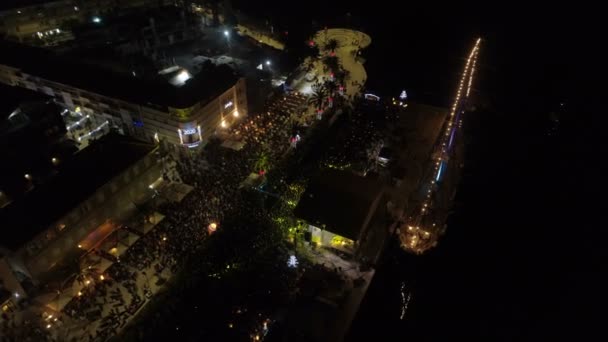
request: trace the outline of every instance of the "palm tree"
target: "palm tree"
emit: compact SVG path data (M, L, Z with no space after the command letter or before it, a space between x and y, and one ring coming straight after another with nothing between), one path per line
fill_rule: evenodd
M332 39L328 40L324 47L325 50L328 51L335 52L335 51L339 46L339 42L335 39Z
M335 74L340 70L340 64L338 58L334 56L326 56L323 60L323 62L328 69Z
M337 83L343 85L345 84L345 80L347 79L349 75L349 71L346 70L342 68L340 68L340 70L336 73L335 74L335 78Z
M311 86L313 92L311 96L308 101L309 101L309 104L313 104L317 110L318 111L322 111L324 102L325 102L327 96L327 92L324 86L320 83L316 83Z
M68 266L71 273L67 278L61 285L60 290L62 291L68 287L73 286L74 282L78 283L80 285L85 285L87 280L95 280L101 273L99 269L94 265L86 267L82 264L80 260L75 260L70 262Z
M338 87L336 83L333 81L326 81L324 86L328 93L329 98L330 97L333 97Z

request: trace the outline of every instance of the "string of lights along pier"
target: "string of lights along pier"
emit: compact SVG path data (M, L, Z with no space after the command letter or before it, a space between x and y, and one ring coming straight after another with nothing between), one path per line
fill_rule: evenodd
M419 254L423 252L434 245L437 235L436 223L431 224L432 227L424 227L422 223L431 210L433 196L440 188L440 183L447 169L449 158L453 150L456 132L461 127L462 121L461 117L465 110L470 93L476 68L477 60L481 42L481 38L478 38L469 54L465 64L464 69L459 81L456 95L445 124L433 154L433 160L431 176L424 180L422 186L426 191L419 208L419 212L414 212L410 217L406 223L406 227L400 228L400 235L401 245L405 250Z

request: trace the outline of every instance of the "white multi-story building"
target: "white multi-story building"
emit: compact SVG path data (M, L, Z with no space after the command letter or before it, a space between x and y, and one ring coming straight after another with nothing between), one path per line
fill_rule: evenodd
M142 79L136 75L112 72L97 66L66 59L49 50L4 42L0 48L3 52L0 56L0 82L33 90L53 96L57 102L71 110L99 116L124 134L135 136L150 141L164 140L175 145L192 148L205 144L211 136L248 113L245 79L236 75L229 67L223 66L205 69L193 76L183 69L176 67L154 80Z

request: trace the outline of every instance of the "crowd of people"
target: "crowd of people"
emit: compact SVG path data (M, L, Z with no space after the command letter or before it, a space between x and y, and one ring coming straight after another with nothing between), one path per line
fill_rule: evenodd
M113 264L103 273L96 277L90 276L89 283L61 310L82 328L79 334L70 334L75 339L102 341L116 334L164 281L178 270L181 264L196 252L208 235L216 229L221 229L221 223L228 213L237 212L241 205L236 196L240 183L252 172L259 172L254 167L261 151L265 152L272 161L279 158L292 147L289 142L290 137L298 134L293 124L293 117L299 115L305 100L302 95L289 94L272 100L267 106L268 111L258 115L254 115L234 124L227 132L233 137L245 143L243 148L238 151L222 147L219 141L210 142L205 148L204 152L193 155L182 155L176 158L175 171L184 182L193 186L192 191L180 202L165 202L156 209L165 215L164 219L145 235L140 236L138 240L119 256L113 258ZM213 231L208 227L214 224Z
M364 174L369 171L375 170L377 165L376 160L380 149L384 144L383 137L385 136L387 123L395 120L396 114L375 103L360 99L356 104L356 108L352 112L348 119L348 124L328 147L322 160L321 165L326 168L331 168L344 170L348 169L358 173Z
M260 145L271 149L278 152L285 151L289 142L289 138L299 133L297 124L306 111L306 97L297 93L292 93L278 96L275 100L270 102L267 107L267 111L234 126L231 130L232 135L252 146Z

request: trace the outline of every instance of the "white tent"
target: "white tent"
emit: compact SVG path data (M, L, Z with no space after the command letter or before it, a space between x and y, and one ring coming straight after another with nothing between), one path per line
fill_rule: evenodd
M97 269L101 273L105 272L113 263L113 262L96 253L88 253L83 259L82 263L82 267L92 267Z

